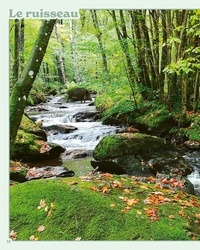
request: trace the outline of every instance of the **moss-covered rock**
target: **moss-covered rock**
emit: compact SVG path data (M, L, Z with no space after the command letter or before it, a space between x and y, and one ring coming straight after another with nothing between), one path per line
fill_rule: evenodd
M182 192L166 189L161 189L157 183L151 183L149 178L148 183L137 181L130 177L123 176L101 175L87 175L89 176L50 179L31 181L16 185L12 185L10 189L10 231L13 238L18 241L38 240L41 241L77 240L90 241L121 241L128 240L133 241L156 240L200 240L199 215L200 202L199 198Z
M21 122L17 135L15 143L15 146L12 158L17 160L28 161L37 161L56 158L59 157L60 154L66 150L62 147L56 144L48 144L47 139L45 131L41 128L41 124L36 123L30 119L27 115L24 115Z
M110 135L103 138L95 148L93 152L93 156L97 163L92 162L92 166L98 167L98 171L110 172L110 166L112 165L112 173L117 173L118 169L120 168L124 170L124 172L130 175L141 176L155 176L159 173L165 174L167 176L175 177L184 178L191 173L193 169L177 151L174 146L165 140L161 138L140 133L119 133L121 134ZM113 171L113 169L116 165L116 172ZM191 192L191 188L187 191ZM192 193L195 191L193 189ZM186 182L186 179L183 181Z

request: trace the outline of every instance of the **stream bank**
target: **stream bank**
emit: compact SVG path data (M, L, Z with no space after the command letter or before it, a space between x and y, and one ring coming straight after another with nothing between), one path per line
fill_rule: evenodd
M61 165L74 171L76 175L80 176L92 171L94 169L89 162L93 159L92 154L93 150L103 137L114 134L120 130L120 126L114 126L102 124L102 123L93 119L94 115L98 117L98 113L95 108L92 102L86 101L85 103L73 102L66 103L64 96L53 97L52 95L47 102L34 107L27 107L26 111L29 116L37 122L42 120L42 126L48 133L47 139L49 143L55 143L65 148L65 152L61 154ZM192 151L183 153L183 157L191 164L195 171L187 177L194 185L196 194L199 195L200 189L199 167L200 151ZM66 126L71 127L72 131L67 133L53 129L53 126Z

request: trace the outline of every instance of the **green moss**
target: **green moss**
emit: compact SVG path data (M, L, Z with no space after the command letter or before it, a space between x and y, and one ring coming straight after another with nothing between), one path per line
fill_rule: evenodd
M95 148L93 152L93 156L96 160L101 159L113 159L122 155L128 155L135 154L133 155L141 154L142 151L144 156L146 153L147 155L151 155L151 154L156 152L158 153L166 150L174 150L173 146L161 138L155 137L148 135L140 133L123 133L121 134L116 134L107 136L103 138Z
M78 236L83 240L190 240L188 232L193 232L197 240L200 239L200 235L195 235L190 221L195 221L195 214L199 213L200 202L197 197L168 191L162 190L164 196L168 197L172 201L157 205L153 205L147 204L143 201L153 192L158 190L151 184L134 183L131 178L115 176L112 178L96 178L94 176L83 182L80 178L70 177L66 179L59 178L54 180L50 179L32 181L12 186L10 190L10 230L14 230L18 236L17 240L28 240L33 235L40 240L75 240ZM127 197L128 199L139 198L138 203L126 210L127 204L119 197ZM158 220L153 220L147 216L146 211L151 208L156 208L158 211ZM98 187L103 185L110 188L110 192L106 193L94 190ZM197 206L184 206L184 201L191 205L190 200L196 201ZM112 182L120 181L121 187L112 188ZM44 225L45 229L42 233L37 230L40 225ZM45 207L38 209L41 200L45 201ZM126 194L123 189L129 187L130 193ZM179 197L179 202L173 201L174 196ZM181 210L185 212L185 216L178 215ZM175 219L168 219L173 214Z
M17 135L15 143L15 154L22 155L26 155L26 152L29 156L31 154L38 153L40 150L40 146L37 141L37 136L31 133L24 132L23 130L19 129Z

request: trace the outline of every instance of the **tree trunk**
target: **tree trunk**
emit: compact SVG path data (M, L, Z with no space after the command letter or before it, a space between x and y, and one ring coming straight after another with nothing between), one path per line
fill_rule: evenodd
M102 31L101 33L100 29L97 16L97 11L95 10L90 10L90 12L92 16L93 24L96 31L96 36L98 40L100 49L101 51L103 65L104 71L107 76L109 76L109 72L108 68L107 59L103 44L102 39Z
M19 74L19 61L20 45L20 21L19 19L15 19L15 38L14 45L15 43L14 57L13 74L13 83L14 83L18 80Z
M123 10L120 10L120 20L121 32L118 26L117 21L116 15L114 10L110 11L112 12L109 12L111 15L112 16L116 31L119 42L126 59L127 68L126 70L127 76L131 89L132 90L134 89L134 85L136 81L136 74L134 68L132 64L131 56L129 52L128 37L124 15ZM132 91L132 95L134 96L136 94Z
M24 69L20 78L15 84L11 94L10 101L10 157L12 158L13 151L14 149L14 145L18 129L19 128L24 111L27 99L32 86L38 72L44 56L46 51L47 46L56 20L52 19L53 20L43 20L34 46L31 53L30 57L25 68Z
M56 23L55 28L55 32L58 43L62 44L61 45L61 50L58 51L56 56L56 60L58 69L58 73L59 81L60 83L65 84L67 79L66 78L66 74L64 58L64 45L60 37L59 31L58 28L58 23Z

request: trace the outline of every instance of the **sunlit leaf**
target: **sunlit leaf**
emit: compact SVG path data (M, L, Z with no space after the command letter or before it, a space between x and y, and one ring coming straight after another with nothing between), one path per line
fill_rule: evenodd
M198 219L200 219L200 214L195 213L195 217Z
M139 199L137 198L133 199L129 199L125 201L127 205L131 207L132 206L136 205L139 201Z
M47 215L48 218L52 213L52 210L50 210Z
M176 216L172 215L167 216L171 219L175 219L175 217Z
M33 241L37 241L38 239L38 237L36 237L33 235L31 236L30 236L29 240Z
M116 207L116 204L111 204L110 207Z
M126 194L130 194L132 192L128 189L124 189L124 193Z

